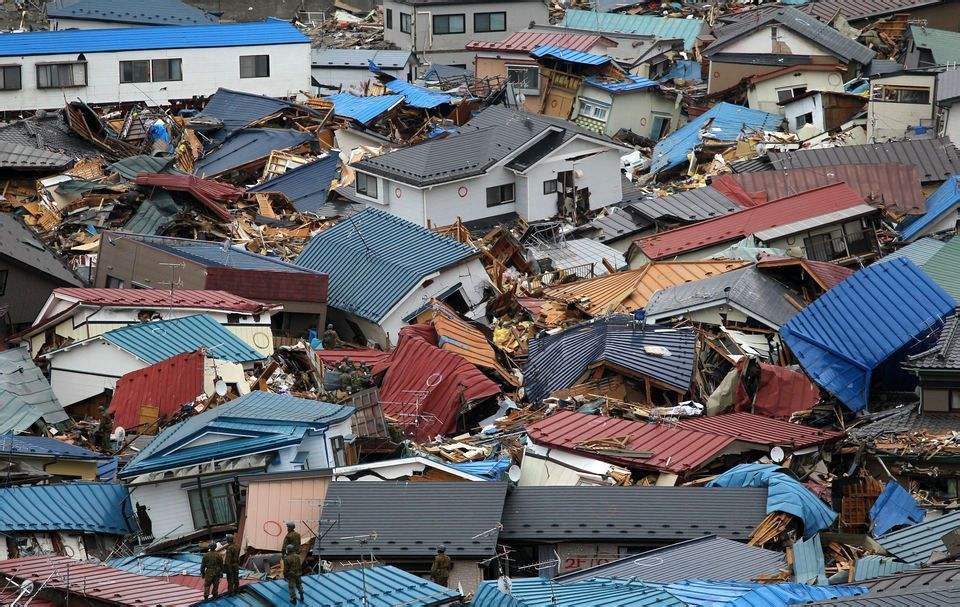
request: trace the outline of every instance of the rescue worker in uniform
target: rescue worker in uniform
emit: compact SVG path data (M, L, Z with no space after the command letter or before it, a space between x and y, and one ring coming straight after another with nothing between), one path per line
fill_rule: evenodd
M108 413L107 409L104 405L99 408L100 420L96 432L98 446L105 451L109 452L113 450L111 435L113 431L113 418L112 413Z
M204 600L210 597L212 588L212 598L217 598L219 593L219 584L222 578L223 566L223 558L216 550L216 545L212 541L208 546L207 551L203 556L201 563L200 573L204 581Z
M224 555L224 568L228 584L228 593L233 593L239 591L239 565L240 555L239 548L235 543L233 534L228 534L226 537L227 544Z
M340 342L339 336L333 325L334 324L328 324L322 336L323 347L327 349L332 349L337 347Z
M430 573L432 581L446 588L453 565L451 558L445 554L445 547L441 545L437 549L437 554L434 559Z
M291 546L287 546L285 550L285 555L283 559L283 573L288 585L289 599L292 604L297 604L297 594L299 594L300 601L304 603L304 592L301 579L302 567L302 562L299 553L299 549L296 549Z
M292 521L288 521L286 524L288 531L283 540L281 547L281 554L285 554L287 546L292 546L299 554L302 544L301 535L295 530L296 524Z

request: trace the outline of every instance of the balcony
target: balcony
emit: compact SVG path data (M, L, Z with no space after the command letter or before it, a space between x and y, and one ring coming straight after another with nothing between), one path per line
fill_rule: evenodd
M874 229L868 229L855 232L850 232L841 237L832 238L828 235L821 235L804 239L804 247L806 251L806 257L811 260L820 261L836 261L875 254L876 248L875 243L876 239Z

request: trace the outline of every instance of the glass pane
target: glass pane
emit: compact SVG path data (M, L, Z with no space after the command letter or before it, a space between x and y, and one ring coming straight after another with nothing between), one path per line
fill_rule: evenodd
M475 21L474 27L476 32L486 32L490 31L490 15L486 13L478 13L474 15Z
M250 78L255 77L255 57L251 56L240 56L240 78Z
M256 73L257 77L268 77L270 74L269 59L269 55L261 55L256 57Z
M463 33L465 30L465 20L463 15L450 16L450 31L453 33Z
M491 31L504 31L506 28L506 13L492 13L490 16L490 21L489 25Z

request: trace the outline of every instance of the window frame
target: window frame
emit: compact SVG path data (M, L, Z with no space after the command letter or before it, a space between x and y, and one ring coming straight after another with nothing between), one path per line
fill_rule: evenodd
M393 29L393 8L385 8L385 29Z
M197 487L187 488L188 505L195 528L199 529L233 523L237 522L237 510L233 488L230 482L225 482ZM207 507L212 505L212 498L225 498L230 510L230 520L222 520L215 516L210 516L210 520L203 520L208 514L203 506L205 499ZM226 496L212 495L212 491L226 488ZM196 512L194 501L195 497L200 500L200 511ZM203 518L198 520L198 515ZM213 514L212 510L209 514Z
M399 30L401 33L410 34L412 33L413 23L413 15L410 13L405 13L401 11L399 14Z
M343 436L338 435L330 438L331 453L333 461L331 462L334 467L343 467L348 465L348 459L347 446Z
M791 101L797 97L805 94L809 91L807 85L794 85L792 86L780 87L775 89L778 99L778 103L783 103ZM787 92L791 93L789 97L782 97L781 94Z
M466 22L465 13L454 13L452 14L436 14L432 15L431 27L432 27L432 35L457 35L466 33ZM453 31L449 29L450 18L460 17L462 29L458 31ZM438 31L437 24L439 19L446 19L448 28L447 31Z
M932 91L930 87L918 86L896 85L876 84L871 91L871 100L887 103L909 104L916 105L930 105L932 97ZM925 94L926 101L907 101L903 100L903 93L920 92ZM895 94L895 98L887 98L888 91Z
M473 14L473 27L475 33L481 33L504 32L507 30L507 15L506 11L492 11L488 12L478 12ZM502 28L498 29L494 29L492 23L492 17L495 15L503 15ZM478 17L487 17L487 29L479 29L477 25Z
M558 180L555 178L550 180L545 180L543 183L543 194L546 195L556 194L559 190L559 185ZM548 189L551 184L552 184L552 189Z
M0 92L5 90L9 91L22 90L23 86L22 73L22 64L4 64L0 66L0 86ZM15 69L17 73L18 86L14 88L6 86L7 82L6 71Z
M606 123L609 119L611 106L585 97L578 97L579 104L578 115L586 118L595 120Z
M151 77L153 82L179 82L183 81L183 73L182 58L159 58L150 60L151 66ZM169 76L169 67L174 61L178 66L179 78L173 78L159 79L157 76L157 72L156 65L161 62L167 64L168 74Z
M532 71L535 75L535 88L528 88L525 86L522 88L517 88L517 92L527 95L540 95L540 90L539 86L540 82L540 69L539 65L521 64L505 64L507 81L511 83L510 74L511 70L516 71L523 70L528 73ZM528 84L525 77L523 85ZM518 82L513 82L514 85L522 84Z
M35 64L36 87L39 90L47 90L69 88L80 88L88 86L88 64L86 60L78 60L74 61L66 61L44 62ZM80 64L83 68L83 83L63 84L59 84L43 86L40 83L40 69L60 68L67 66L71 66L71 76L73 68Z
M500 184L502 185L491 186L486 188L486 207L491 208L517 202L516 201L516 189L514 183ZM491 202L491 192L496 191L498 201L494 202ZM509 188L510 196L508 199L504 197L505 188Z
M240 79L246 79L267 78L271 77L270 54L259 54L257 55L244 55L239 57ZM253 60L253 75L244 76L244 60ZM258 60L266 57L266 74L264 75L260 74L259 69L260 65Z
M152 63L150 59L138 59L134 60L123 60L119 61L119 80L120 84L138 84L151 82L152 70ZM145 66L145 74L144 79L140 80L136 79L137 74L135 72L138 64L144 64ZM131 66L133 71L132 75L133 79L124 80L124 66ZM144 67L142 65L138 67Z
M117 277L107 274L105 282L105 288L124 288L125 281Z
M357 171L355 179L355 190L357 194L374 200L379 200L379 185L378 178L374 175ZM369 193L369 185L372 180L373 186L373 194ZM363 176L364 186L363 192L361 191L360 180Z

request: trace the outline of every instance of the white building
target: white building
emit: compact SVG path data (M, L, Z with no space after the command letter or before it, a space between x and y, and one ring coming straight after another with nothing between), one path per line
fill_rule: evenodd
M943 72L938 75L936 84L939 125L940 133L948 137L954 142L960 141L960 102L960 69L954 69Z
M0 34L0 111L11 112L60 108L78 98L88 103L144 102L155 105L213 94L220 87L276 97L294 96L310 87L310 40L291 24L284 21L270 19L263 22L238 24L98 29Z
M831 91L842 92L844 84L844 68L838 65L821 65L813 64L790 66L751 78L747 88L747 101L750 108L777 114L784 114L782 104L811 91Z
M915 72L903 71L870 78L871 94L868 106L867 125L867 137L869 142L879 142L902 139L906 137L916 138L926 128L932 138L935 124L934 93L937 75L931 72Z
M495 41L504 37L507 33L526 29L534 23L548 24L548 12L546 3L541 0L384 0L384 39L401 49L413 51L422 66L434 63L471 68L475 52L464 50L469 41Z
M415 75L416 61L411 51L407 50L347 49L313 49L311 55L313 85L319 88L320 94L329 94L330 90L339 87L341 91L363 94L366 83L374 77L370 68L373 63L383 72L403 81L412 81Z

